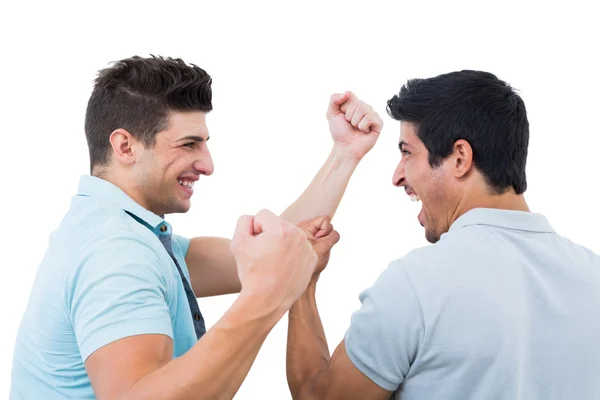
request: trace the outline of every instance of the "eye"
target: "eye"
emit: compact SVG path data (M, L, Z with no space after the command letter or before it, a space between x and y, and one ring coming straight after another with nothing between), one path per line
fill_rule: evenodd
M409 151L405 149L402 149L400 150L402 155L405 156L410 154L410 152Z
M190 148L194 147L194 146L196 142L189 142L182 145L185 147L190 147Z

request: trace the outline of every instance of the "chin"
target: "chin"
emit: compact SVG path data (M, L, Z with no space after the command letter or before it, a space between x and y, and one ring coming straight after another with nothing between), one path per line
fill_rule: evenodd
M428 230L426 227L425 236L425 237L428 242L433 244L439 241L440 237L435 231L431 230Z
M189 202L186 204L180 204L180 205L174 213L185 213L189 211L191 207L191 205Z
M191 207L191 203L188 201L181 201L179 202L170 204L170 206L165 208L168 210L165 214L170 214L185 213L189 211Z

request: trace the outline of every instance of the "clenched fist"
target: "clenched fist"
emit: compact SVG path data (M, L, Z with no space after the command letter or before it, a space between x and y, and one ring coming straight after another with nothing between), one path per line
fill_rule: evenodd
M238 273L242 287L242 293L263 299L265 303L284 313L305 290L314 272L318 257L307 237L306 233L299 228L283 220L270 211L262 210L255 217L245 216L239 219L231 244L231 250L237 262Z
M330 218L326 216L322 216L303 221L297 225L306 233L308 239L312 245L318 257L317 264L313 276L318 279L319 274L324 270L328 263L332 247L339 241L340 237L339 233L333 229Z
M351 92L346 92L342 94L335 94L331 96L329 106L326 115L328 121L331 134L335 145L357 160L361 160L374 146L383 127L383 121L373 109L373 108L359 99Z

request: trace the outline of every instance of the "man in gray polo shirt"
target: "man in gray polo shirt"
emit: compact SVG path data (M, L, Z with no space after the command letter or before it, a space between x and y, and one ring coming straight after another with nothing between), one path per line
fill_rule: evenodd
M392 182L424 206L417 217L430 244L392 262L372 286L359 295L363 306L355 312L345 338L330 357L315 302L316 278L289 312L288 379L293 399L416 399L505 400L600 399L600 256L557 234L544 216L530 211L523 195L527 187L525 172L529 130L524 102L511 87L487 72L461 71L430 78L410 80L388 103L388 114L401 122L399 147L402 155Z

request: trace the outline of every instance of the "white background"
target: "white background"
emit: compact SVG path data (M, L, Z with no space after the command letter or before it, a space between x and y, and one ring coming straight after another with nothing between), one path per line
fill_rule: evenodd
M49 233L58 225L77 189L79 176L88 172L88 155L83 129L85 109L96 71L121 58L151 53L182 58L206 69L214 79L214 111L207 116L216 173L197 184L191 212L168 218L179 235L231 235L238 216L267 208L280 213L303 191L329 153L331 142L324 116L330 93L349 89L374 106L386 123L380 140L355 173L334 222L342 237L320 282L318 302L331 350L342 340L352 312L359 307L358 293L371 284L392 259L426 243L416 217L420 205L411 203L403 191L393 187L390 180L399 157L397 146L399 125L385 114L385 103L408 78L431 76L460 69L486 69L519 89L529 112L531 136L527 169L529 188L526 194L531 210L546 214L557 231L600 254L597 178L600 141L596 118L599 110L598 14L589 5L575 0L567 3L487 2L370 1L366 2L234 2L217 0L210 2L36 2L14 2L1 9L1 176L2 227L0 231L2 344L0 351L0 397L8 394L14 340L38 264L46 248ZM271 332L236 399L289 399L285 375L286 319ZM233 302L233 295L199 301L209 327Z

